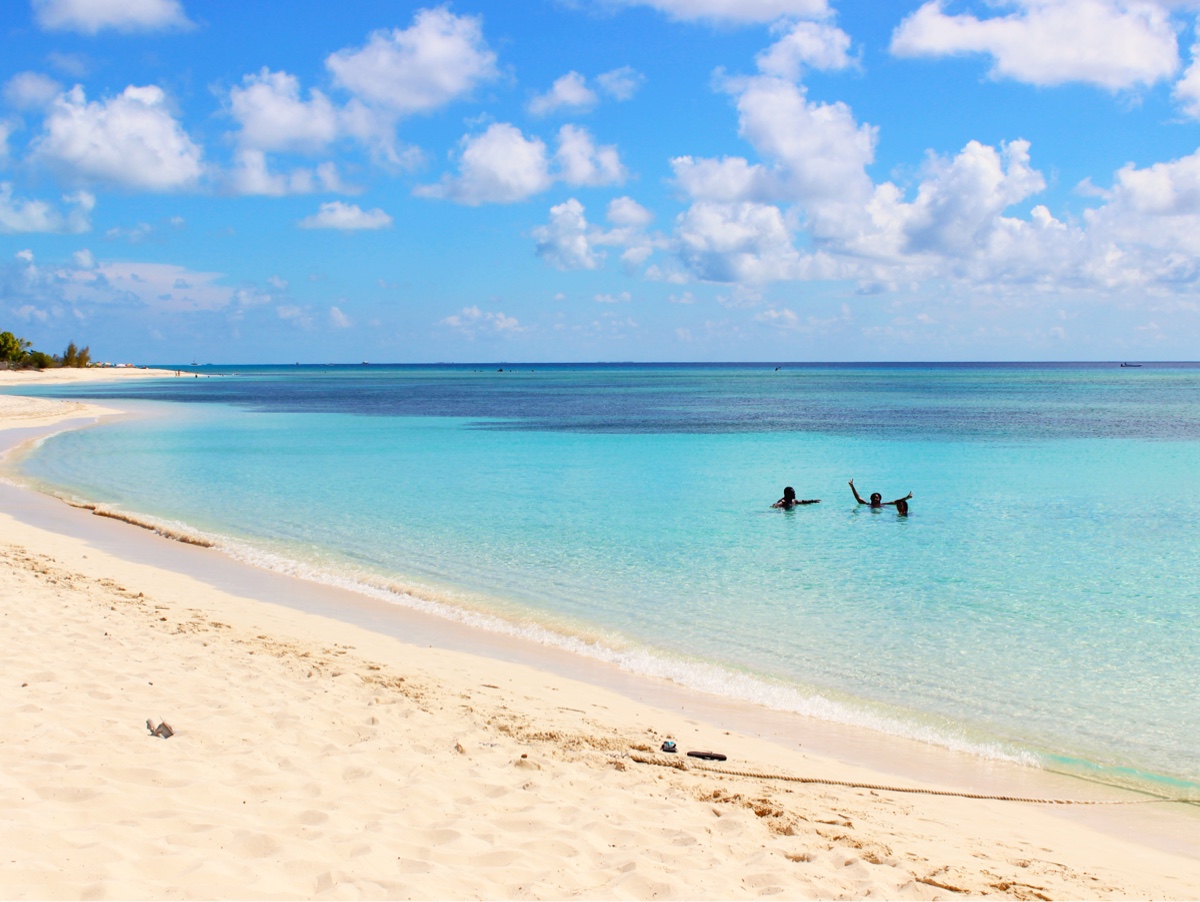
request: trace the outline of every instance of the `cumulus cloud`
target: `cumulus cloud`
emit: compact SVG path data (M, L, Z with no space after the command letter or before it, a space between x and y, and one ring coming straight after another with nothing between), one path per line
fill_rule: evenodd
M62 92L62 85L51 77L32 71L24 71L12 76L6 83L4 89L4 98L9 105L19 109L43 109Z
M849 54L851 41L849 35L835 26L826 23L800 21L775 30L783 32L782 36L756 58L758 68L764 74L797 81L808 68L827 71L844 69L854 65L855 60Z
M309 216L299 222L299 227L308 229L371 230L390 227L393 222L392 217L379 208L366 211L353 204L348 204L338 201L321 204L318 213Z
M545 143L537 137L527 137L511 123L493 123L481 134L465 136L461 141L457 176L445 175L439 184L418 187L414 192L417 196L446 199L469 205L518 202L546 190L557 180L576 186L595 186L619 183L627 177L615 145L597 146L587 130L573 125L562 126L558 134L558 148L552 159Z
M536 243L535 250L538 256L558 269L567 270L596 269L604 262L604 247L622 248L621 262L628 271L640 266L655 250L667 245L661 236L648 234L645 230L653 218L651 213L631 198L625 196L614 199L608 206L606 216L612 227L607 229L588 223L582 203L574 198L551 208L548 223L533 230L532 234Z
M733 203L697 202L680 216L676 232L680 255L688 269L701 279L709 281L757 283L802 278L804 274L801 256L794 246L792 232L786 224L782 211L774 205L747 202Z
M470 93L480 84L497 77L496 57L483 38L481 17L454 15L444 7L419 11L408 29L380 30L372 33L363 47L336 51L326 59L326 64L336 83L366 103L403 115L428 112Z
M469 338L473 338L480 333L503 334L513 334L525 331L516 318L508 316L502 312L490 312L481 310L477 305L462 308L459 313L448 316L437 323L452 328Z
M990 278L1005 282L1004 262L1045 265L1051 255L1046 241L1066 228L1040 207L1025 221L1007 214L1010 208L1045 189L1045 179L1031 166L1029 142L1014 141L997 148L970 141L952 160L931 155L912 196L888 181L876 186L866 171L873 160L877 130L858 122L847 105L810 102L803 86L774 75L725 80L721 87L735 95L741 133L759 154L758 162L739 157L712 159L681 157L672 161L676 183L691 199L691 206L677 219L671 247L693 279L749 285L775 281L820 278L856 279L873 284L928 278ZM800 251L797 240L803 235L807 247Z
M565 125L558 131L559 146L555 156L561 179L568 184L578 186L596 186L622 183L627 176L615 145L596 146L589 132L577 126Z
M560 270L586 270L598 268L603 257L594 250L589 237L590 227L586 219L583 205L574 197L561 204L551 207L548 224L534 228L531 234L536 241L535 252L539 257Z
M618 227L643 228L653 220L653 214L643 206L628 196L621 196L610 201L607 211L607 219Z
M201 148L191 140L169 110L164 92L156 86L128 87L120 95L103 101L87 101L81 86L77 86L52 101L42 131L33 144L33 158L50 166L72 181L99 182L152 191L171 191L190 187L198 181L203 171Z
M637 92L645 80L645 76L630 66L625 66L600 74L596 80L603 92L617 101L621 102L630 100Z
M783 17L822 18L829 14L829 9L826 0L612 0L623 6L646 6L656 9L674 19L689 21L698 20L744 24L774 22Z
M317 166L315 170L299 167L285 173L272 172L265 155L261 150L245 149L237 153L234 166L228 176L229 188L235 193L245 195L281 196L312 193L317 191L334 192L343 192L347 190L340 178L335 164L327 162Z
M33 11L38 24L47 30L66 30L94 34L105 29L128 32L186 28L191 24L178 0L32 0Z
M1191 49L1192 61L1183 75L1173 88L1173 96L1185 114L1194 119L1200 119L1200 44L1194 44Z
M1166 5L1132 0L1006 0L999 4L1012 12L981 19L971 14L945 14L941 0L929 0L900 24L892 36L891 53L903 57L983 54L992 57L992 77L1011 79L1035 85L1054 85L1079 81L1115 91L1145 87L1173 76L1179 64L1176 34Z
M23 200L13 196L13 185L9 182L0 182L0 233L77 233L89 231L91 227L89 216L95 202L94 197L85 191L67 195L61 198L68 209L64 212L41 200Z
M440 184L419 187L415 193L419 196L443 198L469 205L520 201L547 189L552 183L546 145L538 138L527 139L517 127L507 123L493 123L483 134L466 136L460 141L459 175L444 177Z
M705 201L780 201L807 202L813 210L823 204L864 203L872 187L864 169L873 161L878 131L872 126L857 123L849 107L840 102L829 104L809 102L804 87L778 77L761 76L724 81L723 88L736 96L740 132L768 162L755 164L742 157L710 158L677 157L671 161L677 184L693 199Z
M338 136L338 115L333 103L320 91L312 90L307 101L303 100L298 79L285 72L273 72L265 67L258 73L244 76L242 85L231 89L229 96L230 113L240 126L237 138L241 146L267 151L314 151L323 149Z
M598 102L598 95L587 86L585 78L577 72L572 71L557 79L546 93L535 96L528 105L529 112L535 116L544 116L557 111L566 109L575 112L590 109Z
M332 327L338 329L344 329L349 328L352 324L351 319L338 307L335 305L330 307L329 312L329 322Z

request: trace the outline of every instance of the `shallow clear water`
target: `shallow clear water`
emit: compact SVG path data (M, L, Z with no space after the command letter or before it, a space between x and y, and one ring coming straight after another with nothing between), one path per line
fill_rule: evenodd
M425 604L715 691L996 755L1036 760L1108 779L1199 793L1200 767L1194 752L1200 659L1200 368L1087 366L707 366L537 367L501 372L460 367L241 368L239 374L70 389L71 396L140 399L146 417L53 437L21 465L25 475L62 490L219 536L233 554L267 565L367 587L399 602ZM914 495L909 518L857 506L846 483L852 476L863 494ZM787 512L769 509L786 483L822 503Z

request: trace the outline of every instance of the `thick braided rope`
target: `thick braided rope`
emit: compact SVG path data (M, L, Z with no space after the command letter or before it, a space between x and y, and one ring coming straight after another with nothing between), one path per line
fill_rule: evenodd
M956 791L894 786L779 774L767 774L701 765L689 764L682 759L669 759L653 758L631 751L627 757L638 763L671 768L687 772L695 771L754 779L775 780L806 784L824 785L881 791L956 797L977 800L988 800L1057 805L1121 805L1176 801L1181 802L1192 801L1185 799L1155 798L1124 800L1095 800L1053 799L982 794Z

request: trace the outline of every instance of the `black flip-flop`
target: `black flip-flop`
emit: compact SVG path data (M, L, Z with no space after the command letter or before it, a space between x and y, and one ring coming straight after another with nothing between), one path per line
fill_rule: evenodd
M707 760L723 761L727 760L727 756L720 753L708 751L689 751L686 756Z

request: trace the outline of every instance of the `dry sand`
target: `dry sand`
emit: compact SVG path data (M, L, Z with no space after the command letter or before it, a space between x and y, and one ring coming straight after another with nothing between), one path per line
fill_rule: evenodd
M102 550L101 543L31 525L3 512L0 516L0 604L5 648L0 699L0 898L747 898L952 898L967 894L1029 899L1200 898L1200 859L1117 838L1046 806L763 779L642 764L636 758L672 760L655 751L670 736L685 749L716 748L729 756L725 769L880 784L914 783L721 728L676 708L668 710L542 669L404 641L288 607L289 580L263 577L272 589L244 598L193 577ZM69 413L43 400L0 400L0 428L22 427ZM127 524L101 520L61 506L111 537L172 544ZM1137 809L1190 826L1188 812L1159 803ZM146 720L175 729L168 740L150 735ZM1101 797L1088 784L1072 782L1077 797ZM200 560L221 558L217 551L188 548Z

